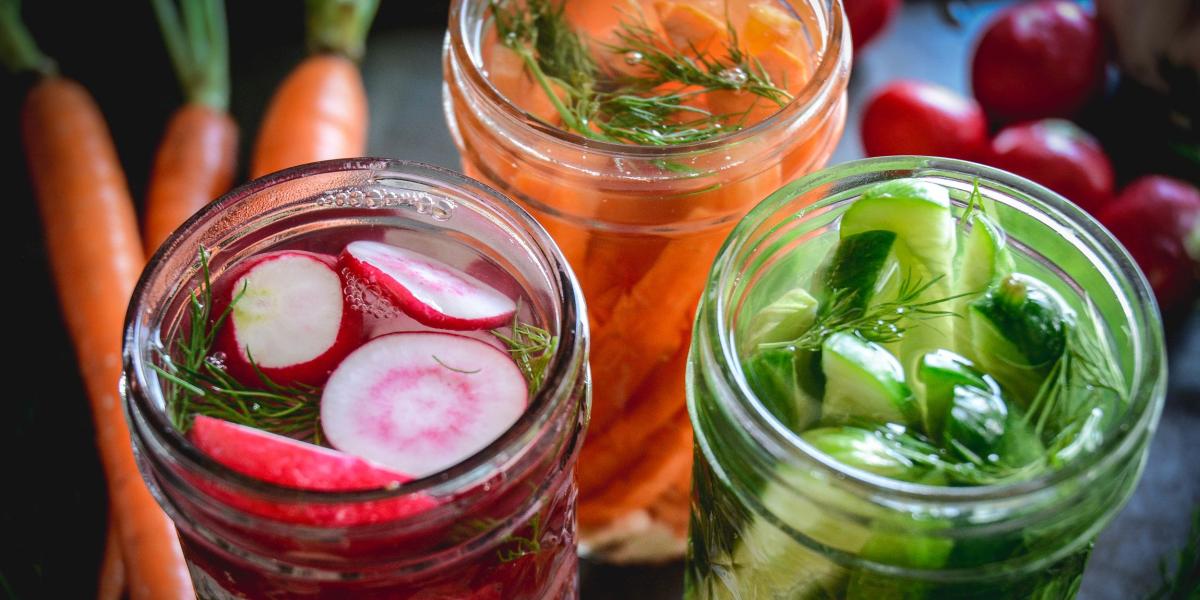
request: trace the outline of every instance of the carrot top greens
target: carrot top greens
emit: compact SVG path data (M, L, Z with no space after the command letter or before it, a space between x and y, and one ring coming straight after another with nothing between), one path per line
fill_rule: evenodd
M542 92L548 97L567 130L591 139L608 142L658 146L699 142L741 128L750 110L734 114L718 114L686 104L689 99L701 94L722 90L746 92L783 106L792 99L789 93L773 82L762 65L744 50L734 29L728 25L722 55L695 48L687 53L670 50L670 42L646 23L645 16L636 10L624 17L616 34L618 42L604 46L629 64L640 66L635 76L604 69L591 53L580 34L573 30L565 15L564 4L546 0L492 0L491 9L497 34L504 45L517 53ZM556 87L565 91L564 98L557 93Z

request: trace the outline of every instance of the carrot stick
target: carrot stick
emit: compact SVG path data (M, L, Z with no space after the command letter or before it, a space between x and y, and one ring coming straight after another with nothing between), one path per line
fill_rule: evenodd
M97 595L97 600L120 600L124 594L126 582L126 568L121 551L119 531L116 516L110 510L106 537L106 541L103 558L101 564Z
M673 418L651 436L654 442L647 447L638 461L628 466L620 485L608 485L598 495L580 498L578 508L579 525L586 528L602 526L630 512L651 505L679 477L685 476L691 465L692 432L686 409L682 407Z
M8 41L0 50L5 63L15 71L30 71L44 75L26 95L21 116L22 138L43 225L51 271L92 408L100 460L107 478L110 507L118 522L122 557L127 567L131 596L134 600L193 598L192 587L172 524L158 506L136 469L118 386L121 373L121 346L125 309L144 262L132 201L106 123L89 93L77 83L53 74L52 64L37 49L20 20L15 1L0 3L0 32Z
M229 98L228 52L222 0L183 0L182 20L172 0L154 0L154 5L170 55L184 91L186 103L172 115L158 148L148 187L143 228L146 256L152 255L170 233L203 206L228 190L232 183L236 164L237 126L227 112ZM203 36L188 36L189 31L202 32Z
M310 49L314 52L294 69L276 91L270 102L260 127L251 162L251 177L258 177L282 169L315 161L360 156L366 153L368 110L366 94L356 61L362 56L365 38L379 0L308 0L308 30Z

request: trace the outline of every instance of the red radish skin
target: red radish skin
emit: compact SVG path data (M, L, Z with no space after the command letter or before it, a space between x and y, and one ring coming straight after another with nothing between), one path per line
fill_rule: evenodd
M250 259L231 276L228 288L220 290L217 310L222 310L238 298L219 335L217 346L226 356L226 365L230 374L249 385L262 383L251 359L262 373L279 385L303 384L320 385L342 359L361 343L363 336L363 316L352 309L336 270L336 259L330 256L301 251L287 250L261 254Z
M364 321L368 340L394 333L417 332L440 332L441 330L420 323L407 315L401 313L396 316L381 319L369 317ZM460 331L456 334L480 340L502 351L508 351L503 341L488 331L482 330L474 331Z
M516 309L515 302L480 280L447 264L409 250L373 241L357 241L349 244L341 253L340 262L342 267L367 283L377 285L397 307L420 323L435 328L461 331L497 328L510 323Z
M982 108L974 101L943 87L919 81L897 81L886 86L869 101L864 112L861 130L864 151L869 156L906 155L928 155L970 160L976 160L985 155L988 145L987 121Z
M1067 120L1048 119L1011 126L1000 131L992 140L989 161L992 165L1035 181L1062 195L1095 215L1114 196L1114 175L1110 161L1097 140Z
M1165 310L1181 306L1196 294L1200 285L1200 257L1192 258L1187 251L1187 238L1196 228L1200 228L1200 190L1186 182L1160 175L1153 175L1140 178L1129 184L1115 201L1099 213L1098 219L1120 240L1137 262L1153 288L1159 305Z
M316 491L345 492L394 487L410 480L408 476L341 452L203 415L197 415L189 434L190 440L205 454L234 471L268 483L291 488ZM294 504L275 503L238 493L210 482L199 484L211 494L232 505L257 515L287 522L329 526L344 526L391 521L420 513L436 505L433 499L424 495L411 495L393 499L347 504Z
M857 52L872 42L894 18L901 4L901 0L844 0L844 8L851 32L853 50Z
M349 355L331 375L322 393L321 420L327 439L335 448L420 478L462 462L502 435L525 411L528 389L523 375L508 354L478 340L447 333L394 333L371 340Z
M1106 57L1104 40L1100 25L1092 12L1076 2L1064 0L1043 0L1016 5L1004 11L988 26L975 51L972 67L972 83L974 95L990 116L1005 121L1026 120L1053 117L1069 117L1079 110L1100 88L1104 79Z

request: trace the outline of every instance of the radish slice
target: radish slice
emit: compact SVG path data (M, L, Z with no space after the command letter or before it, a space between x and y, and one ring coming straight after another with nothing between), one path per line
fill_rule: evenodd
M506 353L475 339L447 333L396 333L373 339L349 355L332 374L324 389L321 402L321 423L327 438L335 448L417 477L435 473L456 464L478 452L503 434L524 412L527 402L527 385L522 373Z
M415 332L441 332L443 331L423 324L403 313L399 313L395 316L383 319L368 317L365 322L365 326L368 340L394 333ZM460 331L455 334L482 341L500 350L507 352L507 347L502 340L486 330L477 330L475 331Z
M232 375L249 384L257 384L261 381L251 364L251 358L264 374L280 385L299 383L318 385L326 379L332 370L362 340L362 316L349 308L333 257L291 250L263 254L252 258L223 294L223 305L236 301L221 334L218 346L226 355L227 368Z
M371 241L357 241L349 244L340 255L341 265L354 275L369 284L377 284L388 298L399 308L422 324L442 329L459 330L491 329L508 323L517 309L514 301L478 279L451 266L426 256L398 247Z
M272 484L299 489L321 491L357 491L396 486L412 478L351 455L219 419L197 415L188 437L202 451L218 462L237 472ZM230 504L259 515L289 522L325 525L346 525L381 522L401 518L424 511L437 503L427 495L412 495L391 499L350 504L288 504L263 501L207 482L201 486L211 494Z

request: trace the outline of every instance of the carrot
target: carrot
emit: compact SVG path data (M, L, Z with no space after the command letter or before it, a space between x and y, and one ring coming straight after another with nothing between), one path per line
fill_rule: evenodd
M228 190L232 183L236 166L237 126L227 112L229 101L229 83L227 45L223 5L220 0L185 0L182 23L172 0L154 0L154 4L169 52L184 90L186 103L172 115L157 151L148 187L143 229L146 255L151 256L170 233L203 206ZM190 38L184 31L200 30L208 34L197 40Z
M690 514L690 507L691 469L680 470L671 481L669 486L647 509L654 520L667 526L681 537L686 535Z
M586 528L600 527L632 511L649 506L668 489L677 478L685 475L691 467L691 457L692 433L686 409L681 407L671 420L652 435L654 442L646 448L637 462L628 466L620 485L610 485L594 496L580 498L578 506L578 517L580 526Z
M119 531L116 516L110 510L106 538L106 542L100 572L97 595L97 600L120 600L124 594L126 582L126 567L121 552Z
M378 6L378 0L308 0L308 32L311 54L288 75L272 97L260 126L251 162L251 177L257 177L286 168L315 161L360 156L366 153L368 114L366 93L357 63L363 52L366 34Z
M94 100L79 84L51 73L19 21L15 3L4 3L5 30L21 32L28 42L9 64L46 75L28 91L22 111L22 139L43 223L50 266L92 408L100 458L108 483L110 505L117 519L121 547L133 599L192 598L191 585L172 524L158 506L137 471L118 389L121 372L121 342L125 309L144 261L132 201L108 130Z

